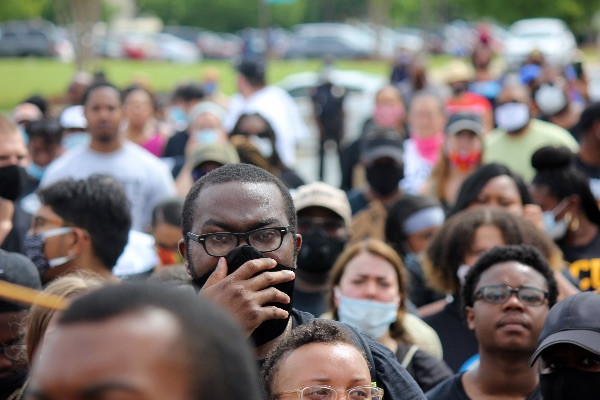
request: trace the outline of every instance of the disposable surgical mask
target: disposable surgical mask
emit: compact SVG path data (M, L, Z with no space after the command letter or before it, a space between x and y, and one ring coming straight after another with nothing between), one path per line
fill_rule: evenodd
M530 116L529 107L527 104L518 102L508 102L510 103L505 103L497 107L495 111L495 116L496 122L499 128L508 132L515 132L524 128L530 122Z
M273 145L272 141L268 138L253 135L248 138L254 146L255 145L263 157L270 158L273 153Z
M196 141L200 143L209 144L216 143L218 139L219 133L216 129L201 129L203 130L198 130L194 132L195 137Z
M543 216L544 230L547 236L553 240L558 240L562 239L565 235L567 231L568 227L566 221L563 219L556 221L556 217L559 213L563 211L566 205L566 200L568 199L564 199L552 210L543 212Z
M342 295L338 289L335 289L335 296L339 301L339 305L337 311L339 321L353 326L375 339L382 338L389 328L391 323L396 322L398 315L399 303L399 299L389 302L381 302L369 300L351 298Z

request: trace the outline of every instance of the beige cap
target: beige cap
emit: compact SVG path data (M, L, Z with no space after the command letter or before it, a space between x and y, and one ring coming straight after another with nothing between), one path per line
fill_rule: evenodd
M211 161L224 165L238 163L240 162L239 156L234 146L230 142L224 143L216 143L200 144L196 146L191 154L188 158L187 162L191 170L204 162Z
M298 187L293 196L296 212L306 208L316 206L326 208L338 214L343 219L346 226L349 227L351 220L351 207L344 191L322 182L315 182Z

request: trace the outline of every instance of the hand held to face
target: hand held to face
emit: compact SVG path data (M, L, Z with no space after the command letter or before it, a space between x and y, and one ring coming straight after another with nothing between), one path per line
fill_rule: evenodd
M252 337L256 345L264 344L280 335L284 330L288 322L295 275L291 268L277 264L273 259L263 258L262 254L252 247L248 246L240 246L233 250L225 257L220 258L216 268L207 279L200 292L226 309L237 318L244 328Z

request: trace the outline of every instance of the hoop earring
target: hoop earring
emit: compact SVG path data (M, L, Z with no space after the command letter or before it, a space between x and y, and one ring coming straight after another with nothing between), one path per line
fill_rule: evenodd
M577 231L579 227L580 223L579 219L575 214L572 218L570 223L569 224L569 230L573 232Z

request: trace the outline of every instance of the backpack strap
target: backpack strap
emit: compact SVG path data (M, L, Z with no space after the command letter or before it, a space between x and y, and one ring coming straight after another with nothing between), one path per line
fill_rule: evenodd
M410 363L411 362L414 355L419 348L417 345L412 345L408 350L401 363L401 365L405 368L407 368Z

